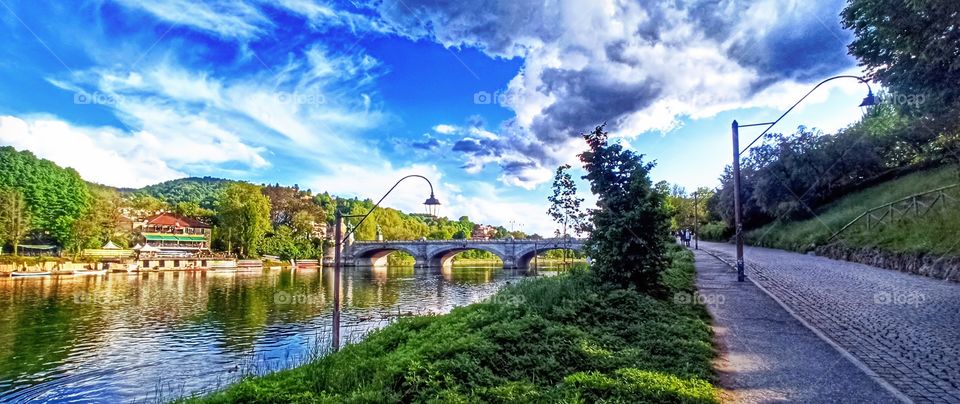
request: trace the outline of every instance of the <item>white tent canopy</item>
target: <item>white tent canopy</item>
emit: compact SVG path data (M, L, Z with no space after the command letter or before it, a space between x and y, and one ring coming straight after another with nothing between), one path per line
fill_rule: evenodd
M160 250L159 248L152 246L148 244L146 244L140 248L141 253L142 252L159 252Z
M139 244L137 244L131 249L139 251L140 250L144 247L142 246L138 243Z
M104 249L113 250L120 249L120 248L110 241L109 241L101 248Z

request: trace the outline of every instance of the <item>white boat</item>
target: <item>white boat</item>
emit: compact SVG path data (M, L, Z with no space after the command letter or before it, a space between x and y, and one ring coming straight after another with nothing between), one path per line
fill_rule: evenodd
M51 275L51 272L47 271L43 271L41 272L12 272L10 276L19 277L41 276L47 276Z
M104 275L107 273L107 269L103 269L101 270L74 270L73 273L75 275Z

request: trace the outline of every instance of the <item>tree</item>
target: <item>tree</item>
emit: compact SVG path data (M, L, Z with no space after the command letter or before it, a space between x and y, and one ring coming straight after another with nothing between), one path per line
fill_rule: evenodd
M31 229L30 220L30 214L24 197L22 193L14 189L6 188L0 190L0 246L1 248L5 241L10 243L13 249L13 254L17 256L19 245Z
M221 195L218 202L219 209L218 216L219 229L217 233L227 245L230 251L234 251L234 243L240 256L250 256L255 255L262 239L271 230L270 223L270 203L267 197L263 195L259 186L246 183L233 183L227 187Z
M546 212L562 227L556 232L557 237L562 237L566 240L567 246L563 251L563 262L566 263L567 253L569 249L569 237L568 229L572 229L578 237L583 231L583 224L586 219L586 215L581 209L582 198L577 198L577 188L569 172L571 166L566 164L557 168L553 184L553 194L547 198L551 205Z
M90 201L87 209L71 226L69 236L64 242L64 248L77 254L85 248L98 248L109 240L120 246L128 246L130 238L129 229L120 228L121 208L125 203L117 190L112 188L96 185L90 185Z
M589 212L593 227L586 245L588 255L594 258L593 269L601 280L623 287L633 286L639 290L654 294L661 292L660 273L667 268L666 245L669 221L664 208L663 197L654 187L649 177L649 171L655 164L642 162L642 156L623 148L620 144L608 142L608 135L602 124L584 136L589 150L579 155L587 174L583 177L590 182L591 190L598 198L598 208Z
M0 147L0 188L11 188L20 192L25 200L30 219L30 226L34 231L35 237L45 242L58 242L64 245L69 237L73 224L87 209L89 202L89 191L87 185L75 170L62 168L50 161L38 158L28 151L19 152L8 146Z
M960 104L960 88L955 84L960 82L960 48L960 28L957 23L960 18L960 2L948 0L916 1L890 0L850 0L841 14L843 27L853 30L855 38L848 48L850 53L857 58L872 79L879 81L900 96L923 102L903 103L905 107L932 118L945 118L949 122L956 123L956 112Z
M557 168L553 184L553 194L547 198L551 205L547 212L557 223L561 225L561 231L556 235L564 237L568 235L568 229L572 229L576 235L580 235L583 230L583 223L587 215L581 209L581 204L584 198L578 198L576 185L568 171L572 167L569 165L563 165Z

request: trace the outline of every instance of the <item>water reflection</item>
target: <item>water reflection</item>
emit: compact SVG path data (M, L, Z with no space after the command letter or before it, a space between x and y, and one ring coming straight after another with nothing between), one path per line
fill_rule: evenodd
M248 372L258 373L296 365L328 345L333 276L331 269L297 269L231 273L199 272L112 273L105 276L66 276L39 278L0 278L0 401L44 400L49 401L117 401L166 399L189 393L217 388ZM407 267L349 269L344 272L342 282L344 339L357 339L370 330L381 327L400 314L437 313L487 297L508 281L525 276L524 272L490 268L462 267L426 270Z

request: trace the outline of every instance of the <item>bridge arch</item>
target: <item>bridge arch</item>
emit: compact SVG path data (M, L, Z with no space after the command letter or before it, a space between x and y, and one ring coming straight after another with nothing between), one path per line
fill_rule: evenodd
M353 257L354 265L386 266L388 262L388 256L395 252L404 252L414 257L416 267L423 266L425 263L420 253L403 245L390 245L388 246L372 246L365 248L358 249L353 251Z
M536 256L547 251L568 249L575 251L583 251L583 243L578 241L569 242L568 243L561 240L556 242L539 245L530 246L517 252L516 267L520 269L528 269Z
M497 249L482 245L476 245L472 244L464 246L450 246L433 250L428 257L428 265L431 267L448 267L452 265L453 259L457 254L472 250L479 250L488 252L499 258L503 262L505 266L510 262L503 252Z

